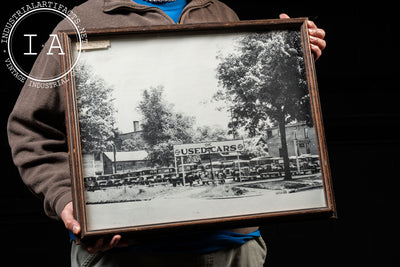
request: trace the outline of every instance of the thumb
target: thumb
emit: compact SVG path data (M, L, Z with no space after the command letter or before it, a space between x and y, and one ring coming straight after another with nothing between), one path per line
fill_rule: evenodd
M282 12L279 16L280 19L289 19L290 18L287 14L283 13Z
M69 202L64 208L61 214L61 218L64 223L65 227L75 235L80 233L81 229L79 222L76 221L73 215L73 207L72 202Z

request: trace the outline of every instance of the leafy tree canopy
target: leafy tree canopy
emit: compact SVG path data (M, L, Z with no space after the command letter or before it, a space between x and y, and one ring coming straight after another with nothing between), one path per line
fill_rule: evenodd
M151 87L143 91L143 96L142 100L139 104L138 108L142 114L143 118L142 124L143 136L144 139L150 148L149 158L155 163L166 166L170 165L173 160L173 145L192 142L194 118L174 111L173 105L168 103L164 98L163 93L165 89L161 86L156 87Z
M116 110L114 106L114 100L112 97L113 88L107 85L105 81L94 73L90 66L81 64L75 68L76 77L77 95L77 102L79 113L79 117L81 141L83 153L90 153L111 150L112 148L114 136L115 114Z
M264 129L269 123L279 121L283 117L286 123L296 120L312 123L309 110L309 95L308 95L303 57L301 48L300 33L296 31L272 31L274 32L248 34L239 41L237 51L225 57L219 58L221 62L217 69L217 77L220 85L223 89L218 91L215 97L218 100L224 100L232 106L233 122L230 127L244 127L252 137Z
M312 123L310 112L309 94L308 94L304 62L301 47L301 39L300 32L294 31L273 31L264 33L252 33L245 36L238 42L237 51L225 57L219 58L221 62L217 68L217 77L220 85L223 89L219 90L215 96L216 100L224 100L230 107L232 115L232 121L229 125L233 133L239 128L244 128L248 133L250 137L264 133L266 127L271 122L279 125L282 148L282 156L284 161L285 179L291 179L287 146L285 124L294 121L306 121L308 125Z

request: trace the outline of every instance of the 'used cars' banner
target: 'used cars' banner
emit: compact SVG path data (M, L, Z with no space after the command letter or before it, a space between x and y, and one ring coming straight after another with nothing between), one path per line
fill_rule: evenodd
M184 156L197 155L213 153L222 153L242 151L244 150L244 144L243 140L234 140L230 141L214 142L202 143L190 144L174 145L174 152L175 156Z

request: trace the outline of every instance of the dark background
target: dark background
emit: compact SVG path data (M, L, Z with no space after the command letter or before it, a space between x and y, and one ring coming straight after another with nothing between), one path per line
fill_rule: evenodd
M310 17L327 32L326 40L328 45L322 57L317 61L316 66L329 155L339 218L275 223L262 225L262 232L269 249L266 266L338 266L343 264L359 266L395 266L395 256L397 251L398 223L396 200L400 144L398 135L400 124L400 112L396 107L400 98L399 86L395 87L398 73L398 50L394 40L398 31L395 16L396 5L382 1L360 5L348 1L336 2L299 1L295 4L285 1L225 1L244 19L277 18L282 11L293 17ZM0 121L1 173L0 194L1 212L0 229L4 259L10 258L13 266L69 266L69 245L68 236L61 223L48 219L44 214L41 202L29 192L22 182L11 160L6 135L6 121L22 86L6 69L4 61L6 57L2 48L1 53ZM9 17L22 6L32 1L26 0L11 1L2 8L0 26L2 30ZM84 1L64 1L58 1L70 8Z

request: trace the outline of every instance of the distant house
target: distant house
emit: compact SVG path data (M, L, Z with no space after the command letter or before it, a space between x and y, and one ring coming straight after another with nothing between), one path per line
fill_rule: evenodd
M127 172L143 168L148 166L149 164L148 160L147 159L148 155L147 151L143 150L139 150L141 151L118 152L116 152L116 172ZM110 159L114 166L114 153L112 152L104 152L105 156Z
M100 175L109 174L113 174L113 171L112 160L105 155L104 153L100 152L97 152L93 153L83 154L83 166L84 176L87 177Z
M148 154L146 151L142 150L140 151L116 152L114 162L114 152L101 152L86 154L83 155L83 161L84 175L85 177L101 175L127 172L143 168L148 166L148 162L147 158Z
M314 127L308 127L305 122L299 122L295 123L286 125L286 136L288 151L289 156L296 156L296 150L297 152L297 156L304 154L318 155L318 146L316 142L315 130ZM282 148L279 127L272 127L267 130L267 139L266 139L270 156L275 157L282 157Z

